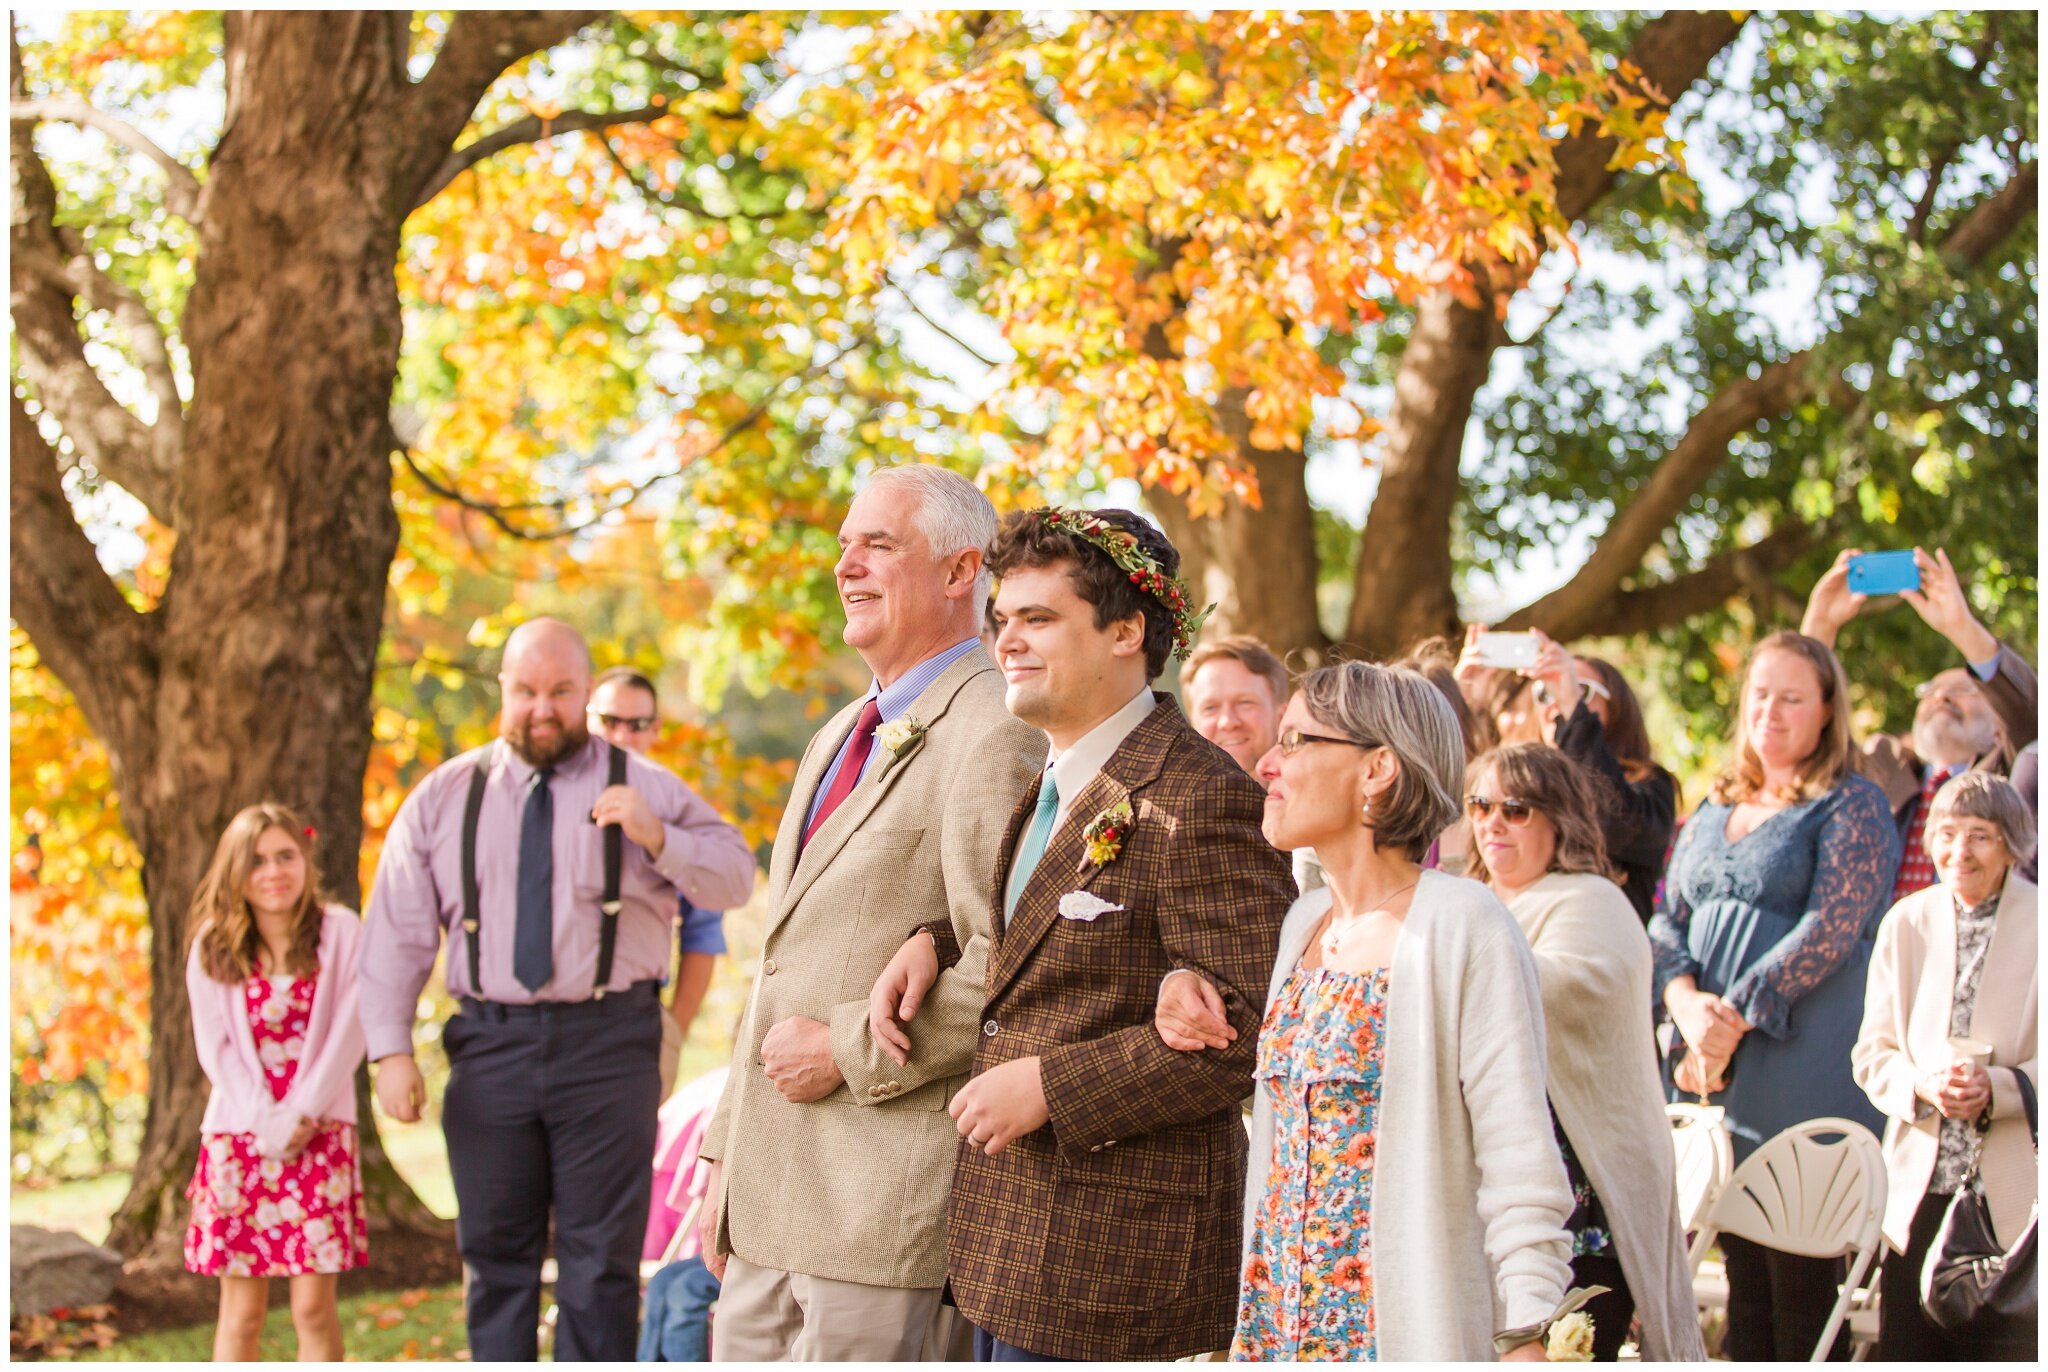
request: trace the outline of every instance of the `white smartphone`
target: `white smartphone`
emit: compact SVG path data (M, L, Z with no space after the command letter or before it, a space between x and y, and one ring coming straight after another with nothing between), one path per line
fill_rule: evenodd
M1513 670L1523 669L1534 665L1539 655L1539 644L1534 634L1529 632L1503 632L1487 631L1480 634L1477 640L1475 654L1478 660L1489 667Z

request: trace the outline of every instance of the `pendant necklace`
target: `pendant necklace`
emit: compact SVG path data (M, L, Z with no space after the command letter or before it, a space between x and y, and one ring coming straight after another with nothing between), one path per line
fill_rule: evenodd
M1379 911L1419 884L1419 876L1416 881L1395 891L1361 912L1345 917L1341 922L1333 918L1331 926L1322 936L1321 945L1326 962L1336 957L1346 936L1368 916Z

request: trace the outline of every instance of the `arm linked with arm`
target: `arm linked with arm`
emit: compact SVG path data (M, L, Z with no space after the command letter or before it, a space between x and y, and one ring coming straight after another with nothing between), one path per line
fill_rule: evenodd
M1097 1039L1055 1047L1042 1055L1042 1078L1053 1130L1061 1147L1087 1148L1235 1109L1248 1094L1279 925L1291 901L1293 885L1285 859L1264 842L1257 811L1234 800L1199 800L1173 840L1177 853L1245 853L1249 859L1217 872L1196 862L1175 862L1159 893L1155 914L1167 959L1173 966L1197 973L1221 994L1236 1038L1228 1047L1193 1053L1174 1050L1161 1039L1151 1019Z
M931 934L940 971L907 1028L913 1045L907 1065L898 1066L873 1039L867 999L837 1004L831 1014L833 1055L857 1103L870 1104L970 1070L986 995L985 974L991 946L990 889L1002 839L1018 799L1033 782L1043 762L1043 736L1019 722L1008 721L992 732L980 754L987 766L959 768L946 791L939 828L945 913L916 927ZM888 1097L871 1097L866 1088L873 1083L897 1083ZM967 829L965 842L951 841L953 825Z

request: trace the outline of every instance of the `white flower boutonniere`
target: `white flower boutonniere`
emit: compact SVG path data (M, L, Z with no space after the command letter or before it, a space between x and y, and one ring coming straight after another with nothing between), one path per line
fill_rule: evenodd
M1545 1344L1546 1361L1591 1361L1593 1357L1594 1325L1592 1319L1583 1310L1572 1312L1553 1322L1549 1329Z
M913 716L907 715L881 724L876 731L876 742L889 753L889 758L877 776L878 781L893 766L915 749L928 731L928 727Z

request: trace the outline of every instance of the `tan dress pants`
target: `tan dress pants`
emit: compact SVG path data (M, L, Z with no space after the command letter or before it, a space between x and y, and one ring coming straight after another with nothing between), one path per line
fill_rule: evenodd
M713 1323L712 1355L715 1362L832 1361L971 1361L971 1328L953 1307L941 1305L941 1288L903 1289L867 1285L757 1267L734 1255L729 1260Z

